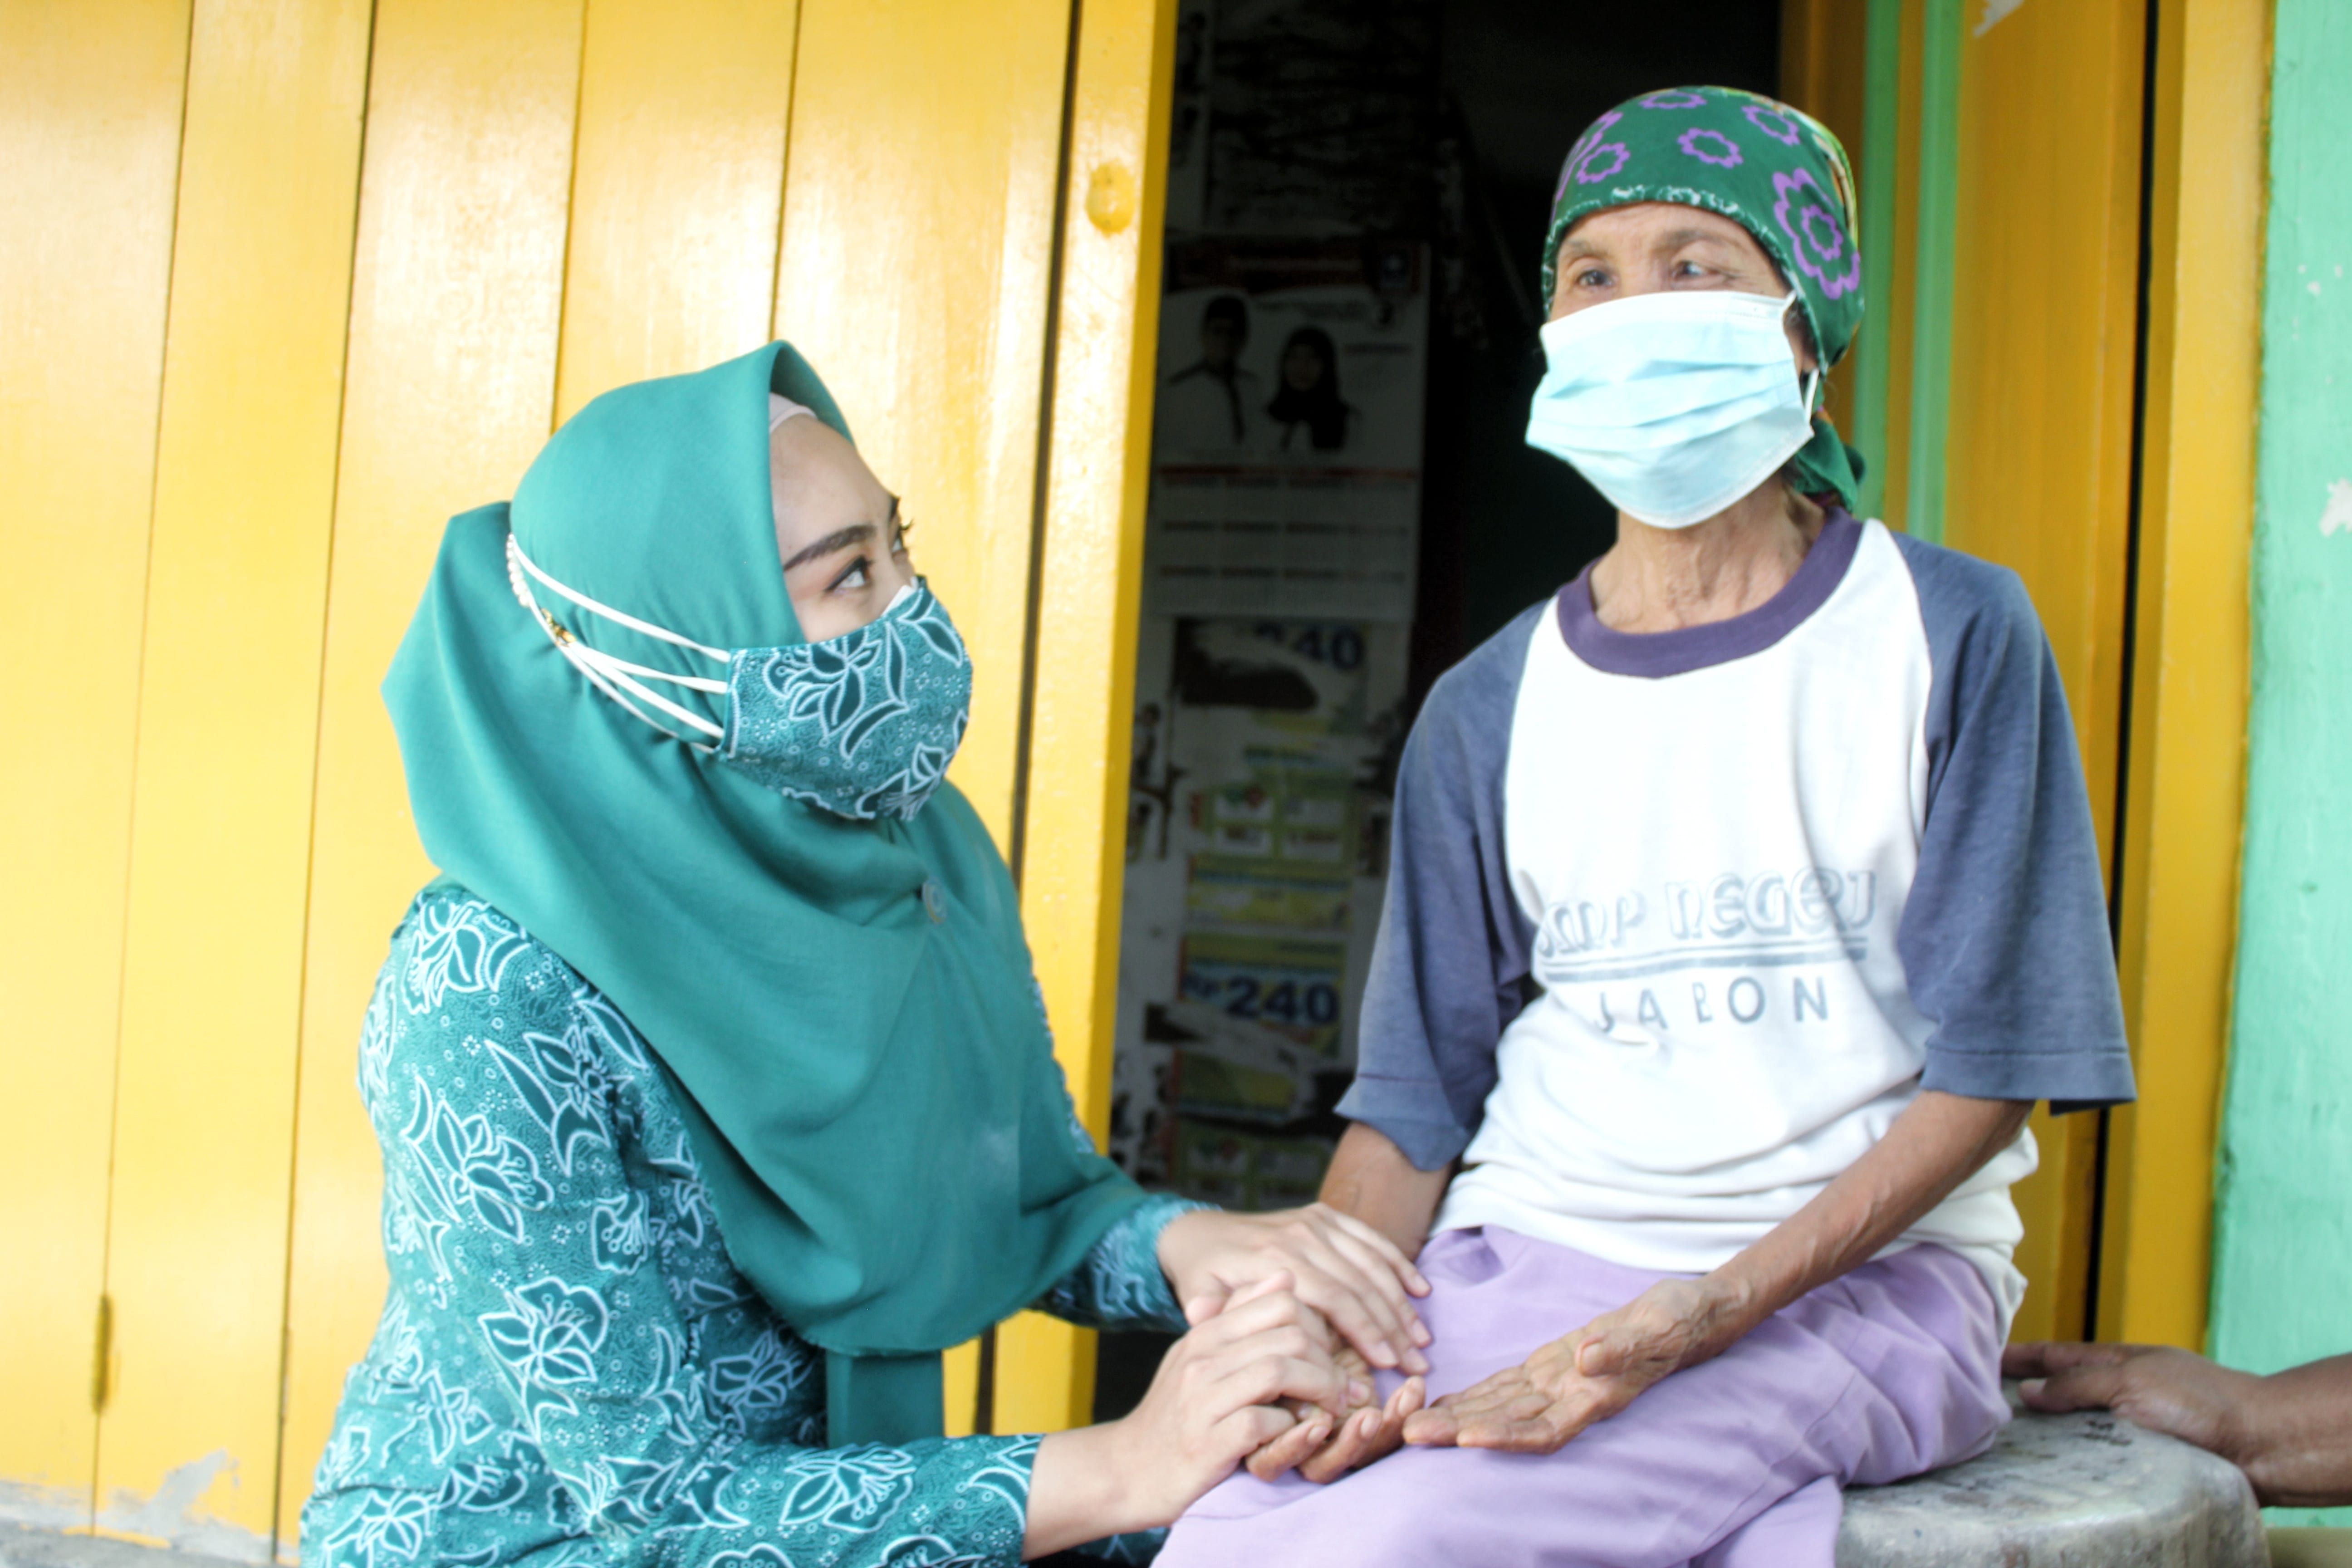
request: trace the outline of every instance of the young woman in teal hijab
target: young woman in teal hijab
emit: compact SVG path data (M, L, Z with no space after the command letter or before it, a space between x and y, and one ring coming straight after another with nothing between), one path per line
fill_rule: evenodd
M386 685L420 837L440 870L397 931L363 1032L360 1085L384 1154L388 1300L374 1343L352 1376L302 1527L312 1564L607 1561L770 1564L1009 1563L1164 1523L1255 1447L1319 1445L1330 1421L1276 1406L1281 1398L1346 1407L1329 1324L1374 1366L1421 1365L1412 1267L1372 1228L1324 1209L1236 1216L1143 1194L1096 1152L1076 1123L1053 1056L1004 863L945 771L962 733L973 669L947 612L913 573L896 502L857 458L840 413L803 360L782 343L701 374L620 388L561 428L507 504L457 517ZM1191 1327L1133 1416L1076 1433L943 1439L940 1352L1032 1303L1082 1323Z

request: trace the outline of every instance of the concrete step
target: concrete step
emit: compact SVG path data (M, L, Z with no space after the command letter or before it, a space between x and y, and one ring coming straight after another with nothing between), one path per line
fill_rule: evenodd
M0 1523L0 1568L253 1568L253 1564L84 1534L74 1534Z

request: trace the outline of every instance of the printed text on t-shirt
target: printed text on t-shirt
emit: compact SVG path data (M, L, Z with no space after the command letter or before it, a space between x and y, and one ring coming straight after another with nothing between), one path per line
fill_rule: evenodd
M1549 904L1538 925L1533 953L1536 976L1547 988L1696 969L1750 968L1862 960L1868 952L1867 929L1876 910L1876 874L1809 867L1791 873L1768 872L1748 876L1727 871L1704 879L1666 881L1654 902L1639 890L1627 890L1609 900L1564 899Z

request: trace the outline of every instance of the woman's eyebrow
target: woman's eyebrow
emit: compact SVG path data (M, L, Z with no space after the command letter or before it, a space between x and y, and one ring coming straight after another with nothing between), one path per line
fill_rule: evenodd
M866 521L840 529L808 545L784 562L783 570L788 573L807 563L855 544L870 541L877 531L875 523Z

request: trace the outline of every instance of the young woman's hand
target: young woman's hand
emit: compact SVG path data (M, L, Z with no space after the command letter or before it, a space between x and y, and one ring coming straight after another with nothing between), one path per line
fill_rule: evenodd
M1333 1411L1293 1400L1286 1404L1301 1424L1250 1455L1244 1465L1259 1479L1270 1481L1294 1468L1304 1479L1321 1485L1382 1458L1402 1445L1405 1421L1425 1403L1425 1381L1418 1375L1406 1379L1383 1404L1373 1401L1369 1366L1353 1347L1344 1345L1333 1355L1334 1363L1368 1391L1365 1397L1350 1406ZM1315 1430L1329 1433L1318 1445L1308 1440Z
M1199 1325L1223 1310L1244 1289L1279 1272L1293 1279L1297 1299L1320 1313L1372 1366L1419 1373L1429 1368L1419 1349L1431 1340L1409 1300L1428 1293L1428 1283L1396 1245L1363 1222L1319 1203L1298 1209L1255 1215L1197 1210L1179 1216L1162 1230L1157 1254L1190 1322Z
M1592 1423L1616 1414L1666 1374L1718 1352L1735 1309L1719 1288L1705 1278L1664 1279L1629 1303L1540 1348L1519 1365L1494 1374L1468 1389L1445 1396L1404 1422L1403 1439L1416 1445L1468 1447L1537 1453L1553 1452Z
M1290 1277L1279 1271L1233 1295L1218 1313L1197 1325L1169 1351L1139 1406L1123 1420L1043 1438L1033 1474L1024 1556L1045 1555L1105 1535L1166 1525L1255 1451L1286 1437L1294 1464L1325 1444L1333 1426L1325 1409L1351 1407L1369 1396L1370 1385L1333 1363L1328 1326L1293 1291ZM1286 1400L1321 1408L1303 1420L1283 1405Z

